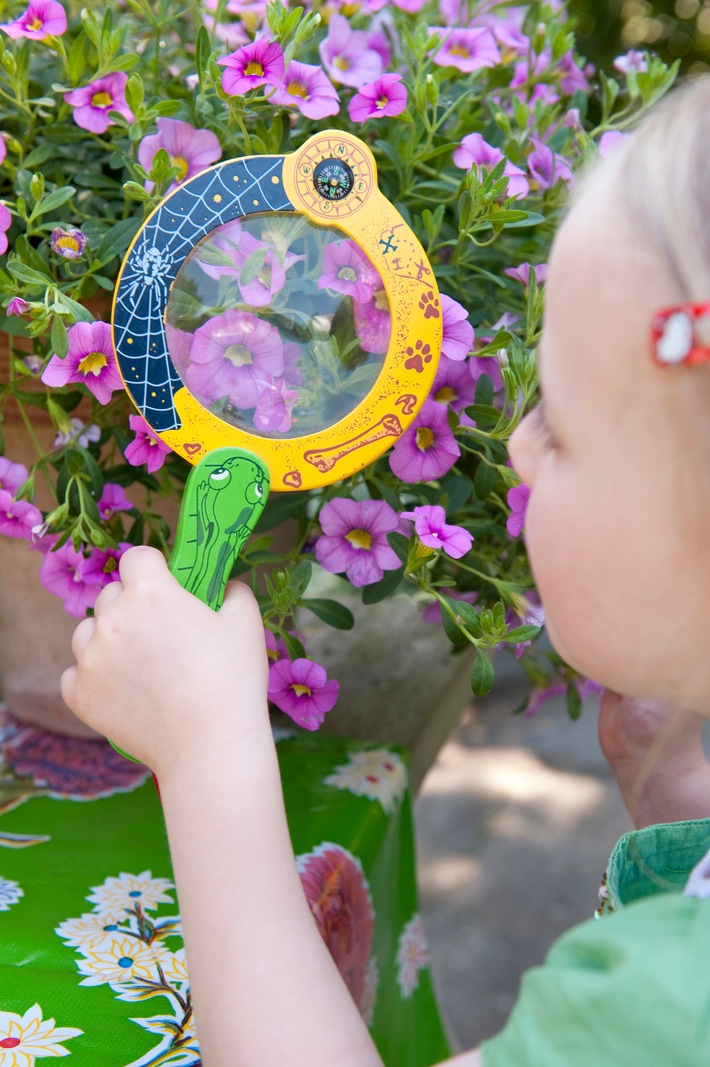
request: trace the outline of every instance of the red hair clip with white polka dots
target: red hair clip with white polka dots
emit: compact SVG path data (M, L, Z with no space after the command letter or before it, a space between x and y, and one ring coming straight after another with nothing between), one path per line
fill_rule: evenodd
M710 301L700 304L684 303L662 310L655 315L651 324L651 349L654 362L660 366L666 366L710 362Z

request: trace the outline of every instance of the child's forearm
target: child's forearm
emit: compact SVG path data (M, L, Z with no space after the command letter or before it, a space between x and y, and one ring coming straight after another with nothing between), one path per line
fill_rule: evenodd
M195 1000L195 1013L205 1067L320 1067L336 1063L345 1067L381 1067L381 1060L313 920L298 877L287 827L274 744L267 726L247 749L226 748L208 757L209 765L185 762L171 768L160 783L185 936L187 959Z

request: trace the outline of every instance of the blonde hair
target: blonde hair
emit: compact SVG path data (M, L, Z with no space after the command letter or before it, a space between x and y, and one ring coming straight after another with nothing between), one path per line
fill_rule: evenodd
M655 107L604 165L615 182L615 189L626 217L639 236L660 259L667 273L678 289L679 300L696 302L710 299L710 75L695 80L673 90Z

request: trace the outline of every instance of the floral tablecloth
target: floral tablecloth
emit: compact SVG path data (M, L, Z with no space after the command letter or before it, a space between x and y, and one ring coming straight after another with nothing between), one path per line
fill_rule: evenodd
M67 1055L77 1067L139 1067L200 1064L170 861L158 796L148 770L121 758L107 743L73 740L23 726L0 708L0 1067L33 1067L41 1059ZM431 984L426 944L417 906L411 816L405 757L401 750L319 736L282 733L277 742L292 840L302 881L315 918L388 1067L424 1067L449 1055Z

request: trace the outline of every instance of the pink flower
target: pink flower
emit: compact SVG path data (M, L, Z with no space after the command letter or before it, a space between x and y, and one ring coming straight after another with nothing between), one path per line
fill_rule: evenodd
M84 383L101 404L108 404L113 392L122 389L123 385L116 363L109 324L98 321L93 323L78 322L68 330L69 347L65 358L53 355L42 375L42 381L49 386L62 386L67 384Z
M359 501L337 497L326 504L321 510L319 519L323 534L317 541L315 547L316 560L330 573L344 573L353 586L360 587L380 581L386 570L393 570L401 567L401 562L389 545L386 534L398 530L399 521L396 513L390 505L383 501L369 500Z
M506 526L507 530L511 537L518 537L522 531L524 525L527 506L530 494L530 488L523 483L510 489L507 495L507 501L508 505L511 509L511 513L507 520Z
M328 33L319 46L319 53L328 74L333 81L356 88L376 79L381 73L383 65L381 56L369 46L367 31L352 30L348 19L339 14L333 14L329 20Z
M222 88L228 95L241 95L265 85L280 87L284 73L284 54L279 44L275 41L270 42L265 38L259 38L218 61L219 65L226 67L222 81Z
M13 538L30 539L33 527L42 522L42 514L34 505L27 501L14 499L10 492L4 489L0 489L0 534Z
M568 185L574 182L574 175L567 160L540 141L533 139L534 150L528 155L527 162L529 172L532 178L539 188L544 190L553 187L558 181L562 180Z
M617 150L622 143L630 136L618 130L611 130L604 133L601 137L598 144L599 154L602 158L605 158Z
M188 369L185 380L188 387L202 402L210 404L226 397L236 407L255 408L262 390L268 380L278 379L284 371L283 346L278 330L268 322L244 311L230 309L223 314L210 319L195 331L190 354L192 364Z
M335 706L339 693L339 683L334 680L328 680L325 669L318 664L305 658L299 658L293 661L282 659L269 668L268 697L278 708L286 713L299 725L308 730L316 730L323 721L326 713Z
M527 262L521 263L517 268L506 268L503 273L512 278L518 281L527 289L529 285L531 270L533 273L538 286L542 285L547 279L547 264L543 264L533 265Z
M222 151L218 137L211 130L194 128L190 123L166 117L156 119L157 133L146 136L141 141L138 148L138 161L147 173L151 170L156 153L161 149L165 149L173 166L177 165L180 169L178 174L170 186L168 191L175 189L182 183L221 159ZM146 187L150 192L154 184L148 180Z
M125 457L131 465L138 466L145 464L149 473L153 473L164 465L165 457L171 451L170 447L157 437L141 415L130 415L129 420L129 425L136 435L134 441L127 446L124 453Z
M75 229L65 230L60 227L57 227L52 230L50 242L52 250L64 258L72 260L81 258L85 248L87 241L86 235L79 229Z
M369 889L359 860L339 845L325 842L311 852L297 857L297 865L304 892L319 931L358 1009L363 1011L368 994L368 972L372 947L375 916Z
M88 559L84 561L83 576L85 581L91 583L95 578L102 587L113 582L120 580L119 562L124 552L132 546L126 542L120 542L118 549L108 548L104 550L96 548L93 549Z
M458 28L447 30L430 27L429 34L440 33L440 45L432 56L432 61L439 66L450 66L467 73L483 68L495 67L501 60L501 56L494 37L489 30L484 28L474 29Z
M330 241L324 251L322 267L323 272L317 283L319 289L327 289L344 294L363 304L368 303L371 299L376 286L380 288L382 284L380 277L371 263L353 240Z
M5 204L0 202L0 254L6 253L8 246L8 240L6 232L12 224L12 216Z
M97 505L102 522L109 522L117 512L130 510L133 506L132 502L126 498L123 487L115 483L105 483L103 489L102 493Z
M373 82L362 86L359 91L352 99L349 104L349 114L352 121L363 123L370 118L377 118L385 116L393 117L402 114L406 108L407 98L407 90L399 74L389 73L383 75Z
M64 601L64 607L68 614L78 618L84 617L87 609L93 607L101 587L101 577L96 573L85 574L86 562L82 552L75 550L70 540L58 549L47 552L40 567L40 578L46 589Z
M13 462L9 460L4 456L0 456L0 490L4 490L14 496L17 491L27 480L29 476L28 469L21 464Z
M0 29L10 37L16 39L21 37L37 40L41 40L48 36L62 36L67 30L67 17L62 4L53 0L31 0L24 13L12 22L0 24Z
M269 304L286 283L285 271L305 257L287 252L283 255L244 229L237 220L220 228L210 239L210 245L226 253L226 257L233 262L211 263L204 259L198 259L201 268L209 277L235 276L242 299L253 307L262 307Z
M261 432L286 434L291 428L292 410L299 396L299 392L293 389L289 389L284 379L276 381L271 379L259 394L253 419L254 425Z
M127 104L125 97L125 90L127 82L127 73L115 72L98 79L84 87L73 90L65 95L65 99L74 109L73 118L77 125L91 132L103 134L113 123L109 116L109 111L117 111L130 123L134 121L134 116Z
M452 467L460 455L460 450L449 424L446 408L429 397L425 402L419 414L409 428L396 442L389 455L389 464L392 471L401 480L411 483L432 481L441 477Z
M448 359L455 361L465 360L473 347L475 336L473 328L468 321L468 311L460 304L448 296L440 293L443 316L443 333L441 351Z
M273 663L283 659L289 659L288 649L283 638L277 638L275 634L265 626L264 633L268 659Z
M10 300L5 313L9 316L23 316L30 306L30 305L27 301L20 297L15 297Z
M465 136L453 154L453 161L456 166L464 170L475 168L480 181L483 173L491 169L504 158L503 153L498 149L487 143L479 133L473 133ZM504 170L504 175L509 178L507 196L513 198L525 197L529 191L529 184L520 168L507 161Z
M648 70L646 53L633 49L624 54L616 57L613 63L614 69L621 73L627 74L632 73L645 72Z
M524 712L526 718L532 717L547 700L559 696L565 696L568 687L566 682L562 682L543 689L539 688L534 690ZM575 678L572 682L581 700L585 699L594 694L600 694L603 690L603 686L590 679L582 678Z
M443 549L446 554L455 559L461 558L470 550L474 537L465 529L456 525L447 524L444 508L438 505L424 505L416 507L410 512L401 512L401 518L408 519L414 521L416 535L422 543L428 547L436 549Z
M454 412L461 412L465 408L474 403L476 386L476 382L471 372L470 361L460 362L453 361L442 353L430 395L437 403L449 405Z
M355 332L361 347L365 352L376 354L384 354L388 351L391 331L391 317L387 295L383 287L378 288L376 283L371 300L365 303L353 300L353 313Z
M318 119L337 114L340 108L340 102L338 94L320 66L302 63L292 60L285 72L283 78L283 87L276 88L269 98L269 102L275 105L298 108L307 118Z
M545 612L538 595L535 591L529 591L525 596L525 606L520 616L510 607L506 613L506 622L509 627L517 627L523 625L530 625L541 628L545 625ZM515 645L515 659L520 659L526 648L532 644L532 639L525 641L521 641Z

